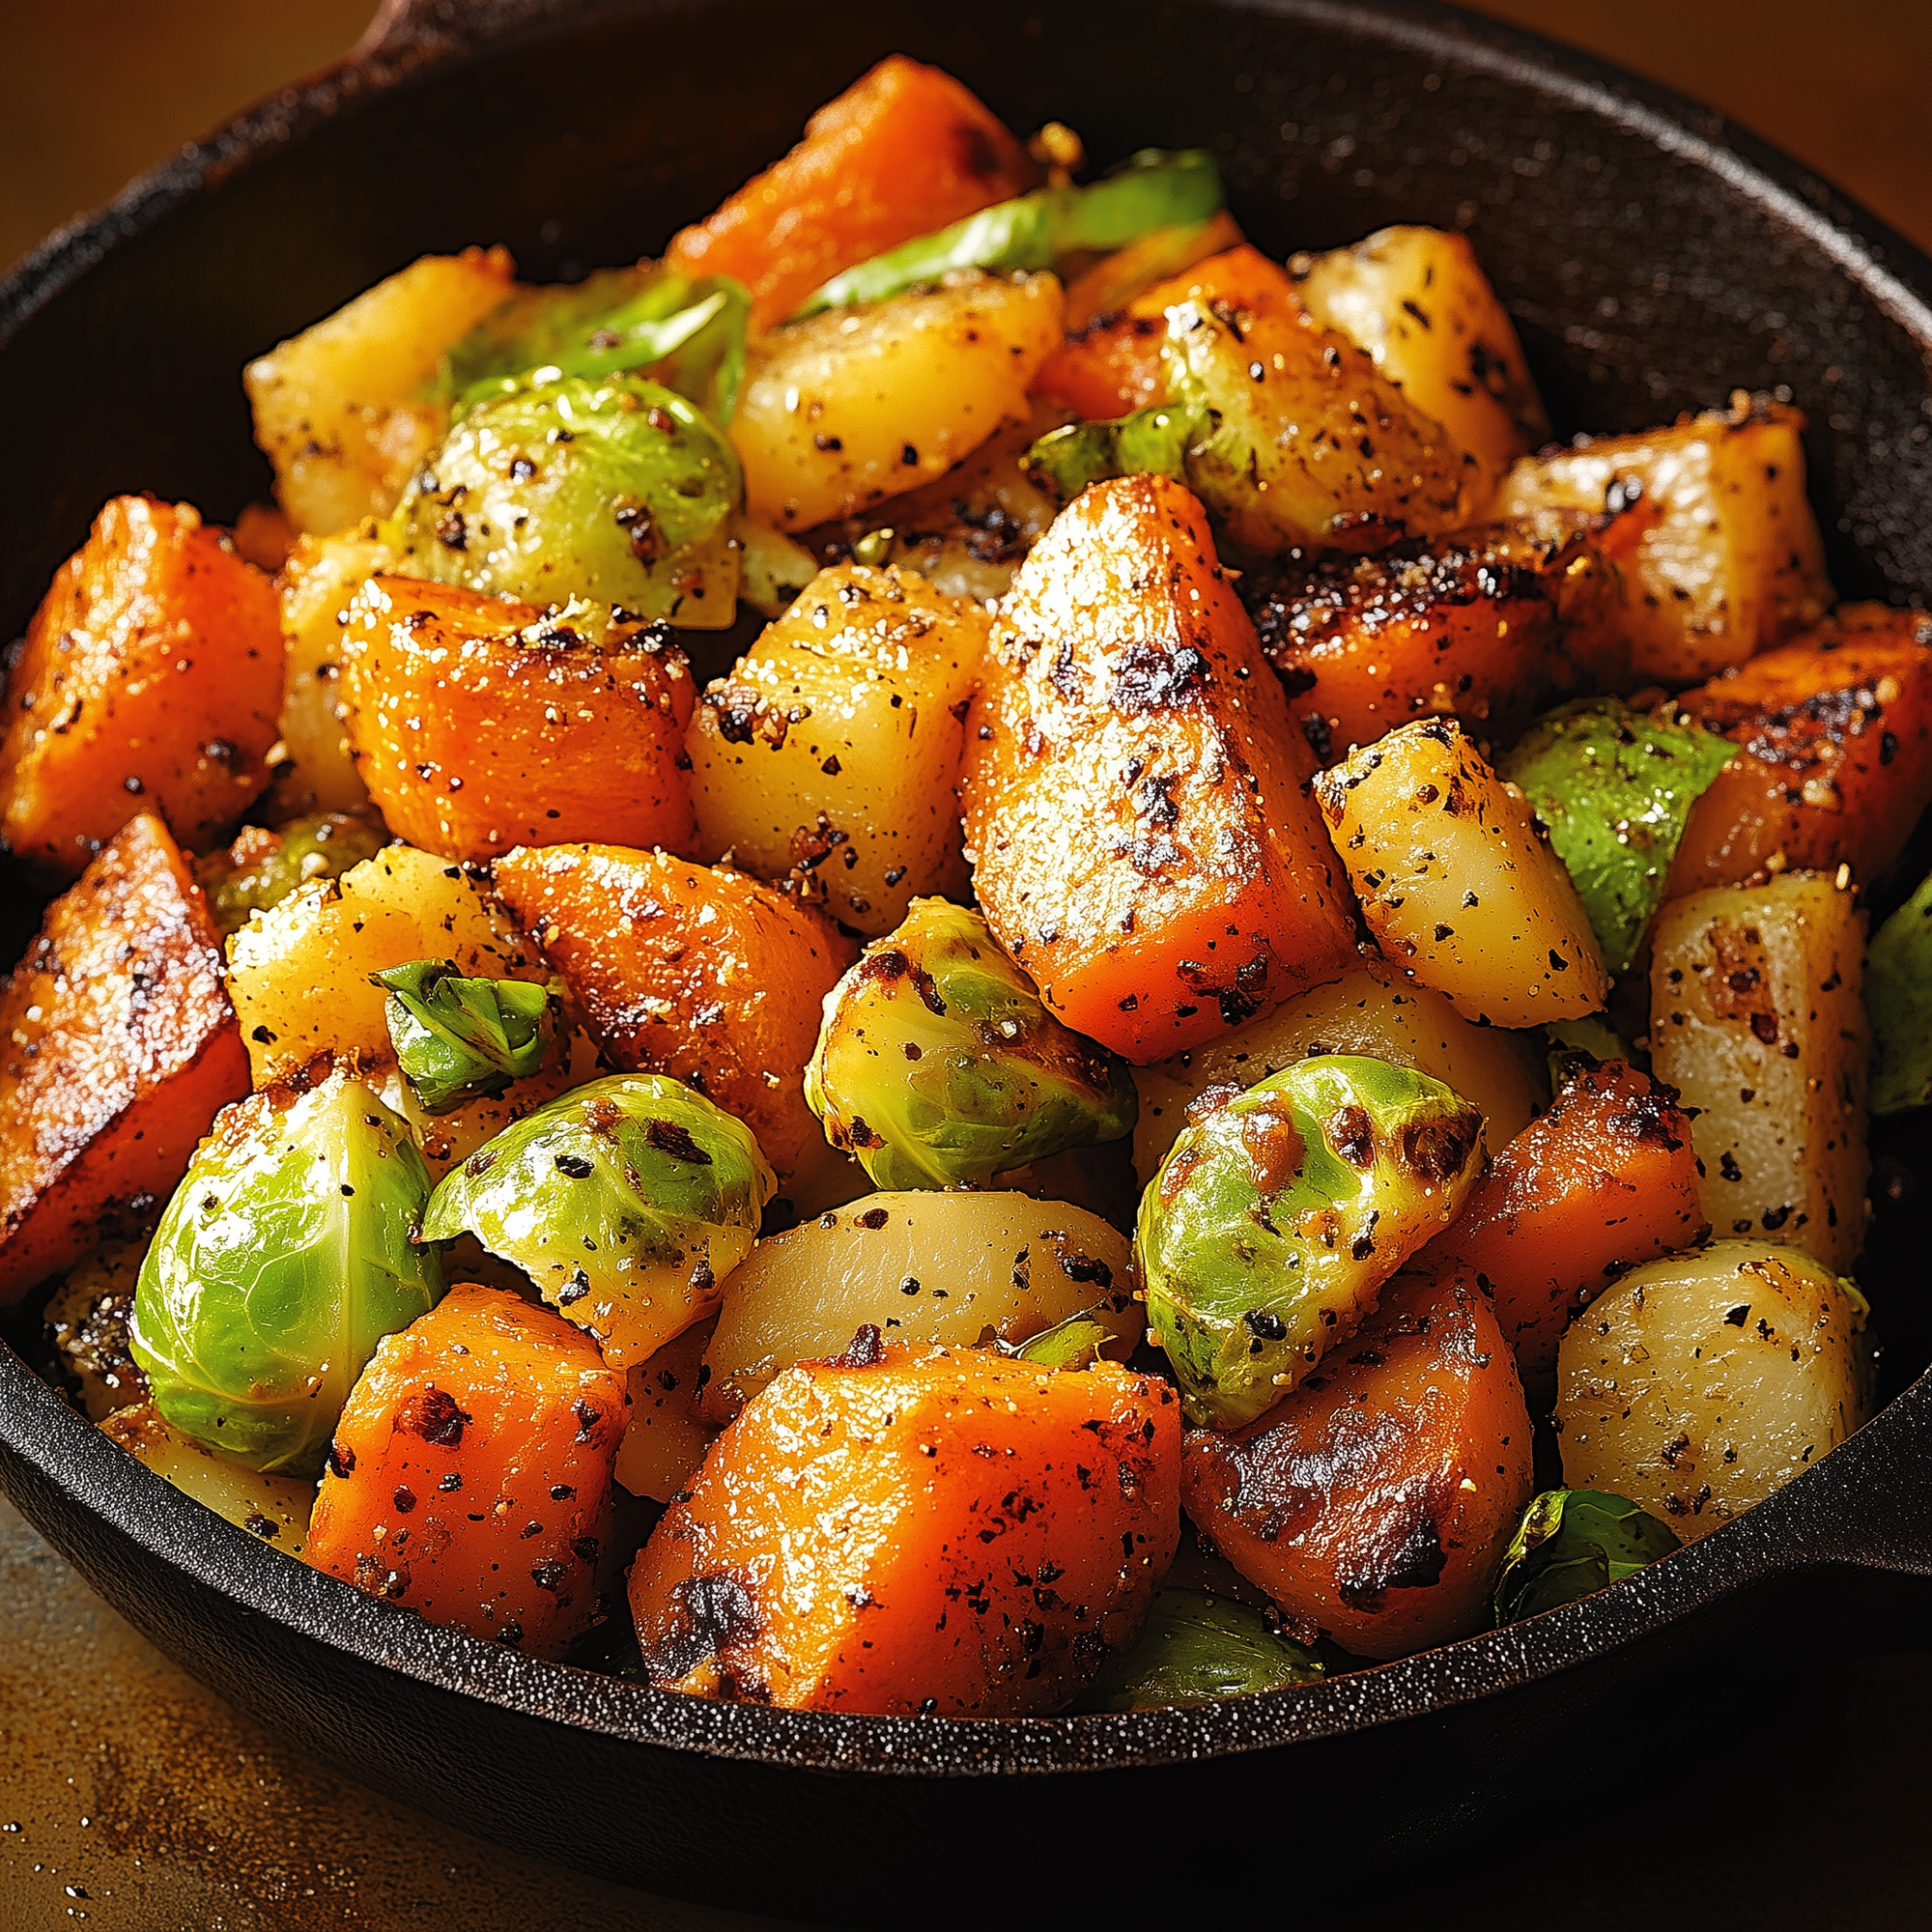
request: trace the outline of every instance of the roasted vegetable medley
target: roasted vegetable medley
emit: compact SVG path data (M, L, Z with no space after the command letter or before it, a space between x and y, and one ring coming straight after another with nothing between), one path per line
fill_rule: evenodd
M1208 151L1144 152L1098 169L1057 123L1023 143L951 77L894 57L814 116L798 148L650 259L561 287L523 284L500 247L417 260L241 372L277 496L221 529L187 503L117 497L57 576L12 663L0 784L6 844L52 899L7 990L0 1096L0 1307L43 1311L49 1371L129 1454L236 1524L403 1613L684 1693L827 1710L980 1718L1145 1709L1292 1688L1568 1605L1723 1526L1859 1429L1875 1398L1864 1295L1868 1116L1932 1100L1932 879L1914 890L1908 840L1932 796L1932 626L1908 611L1833 605L1791 397L1739 393L1675 424L1555 443L1515 328L1465 235L1412 225L1286 261L1244 240Z

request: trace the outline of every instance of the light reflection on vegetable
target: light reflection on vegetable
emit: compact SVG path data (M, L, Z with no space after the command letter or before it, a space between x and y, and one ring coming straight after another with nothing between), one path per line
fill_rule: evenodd
M1588 1596L1681 1547L1680 1538L1664 1523L1621 1495L1583 1490L1555 1490L1533 1497L1507 1550L1494 1594L1495 1622L1500 1625Z
M898 930L871 944L827 997L819 1038L805 1077L805 1094L834 1146L852 1152L881 1189L942 1187L978 1179L1074 1148L1121 1138L1133 1130L1138 1098L1126 1063L1065 1027L1046 1010L1031 981L1009 961L979 915L936 897L914 901Z
M751 1251L777 1180L749 1128L675 1080L639 1072L594 1080L510 1125L442 1179L423 1217L423 1238L443 1241L469 1231L493 1253L522 1268L560 1312L591 1330L611 1367L630 1367L715 1309L724 1280Z
M545 985L520 980L462 977L451 959L414 961L370 975L372 982L386 990L385 1021L398 1065L425 1112L435 1115L450 1112L467 1100L499 1092L513 1080L536 1073L548 1058L557 1037L556 998Z
M1374 1308L1381 1284L1452 1217L1484 1171L1484 1123L1481 1112L1437 1080L1378 1059L1331 1055L1307 1058L1234 1095L1208 1090L1143 1196L1135 1230L1151 1329L1172 1362L1191 1420L1227 1430L1258 1418Z
M1315 1655L1277 1634L1260 1612L1238 1602L1189 1589L1170 1588L1156 1592L1140 1638L1129 1652L1111 1662L1072 1708L1077 1713L1124 1712L1196 1706L1318 1681L1324 1667Z
M405 1123L361 1084L335 1074L284 1107L265 1092L224 1109L170 1202L140 1273L131 1332L132 1353L149 1379L153 1403L169 1424L227 1457L267 1472L319 1474L331 1431L356 1378L383 1338L405 1327L436 1303L444 1288L439 1252L412 1241L430 1193L430 1176Z

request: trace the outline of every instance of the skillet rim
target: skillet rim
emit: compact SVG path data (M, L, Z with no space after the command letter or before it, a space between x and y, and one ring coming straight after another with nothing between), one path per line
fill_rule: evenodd
M1927 1458L1913 1442L1932 1433L1932 1370L1921 1376L1849 1442L1743 1518L1608 1590L1522 1623L1317 1684L1187 1710L998 1720L903 1719L714 1704L528 1658L426 1623L276 1552L177 1492L124 1453L7 1350L0 1353L0 1473L18 1491L19 1464L123 1538L253 1615L369 1663L394 1668L442 1691L634 1744L789 1769L895 1776L1061 1775L1245 1754L1426 1716L1574 1671L1663 1632L1700 1608L1766 1579L1820 1566L1932 1570L1932 1522L1904 1537L1845 1536L1853 1503ZM1931 355L1932 259L1787 156L1688 99L1530 32L1435 3L1379 6L1338 0L1238 0L1211 11L1304 19L1359 40L1426 54L1447 71L1480 71L1572 107L1707 172L1808 241ZM487 0L461 29L419 12L419 0L393 0L342 65L280 92L141 176L100 211L55 232L0 281L0 349L36 311L197 192L305 135L364 98L513 51L518 42L626 15L726 12L731 0L597 1L567 13L551 0Z

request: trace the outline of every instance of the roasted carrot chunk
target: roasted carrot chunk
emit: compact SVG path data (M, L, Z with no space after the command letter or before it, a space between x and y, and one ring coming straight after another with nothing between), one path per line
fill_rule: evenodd
M355 1384L336 1428L312 1517L304 1560L374 1596L419 1611L427 1620L543 1656L557 1656L587 1623L612 1466L625 1428L623 1377L606 1366L585 1331L552 1311L502 1290L468 1284L453 1288L433 1310L383 1343Z
M1107 1364L1066 1374L971 1350L916 1360L878 1351L878 1329L866 1327L843 1357L786 1370L727 1429L631 1569L630 1598L645 1665L659 1685L703 1695L829 1710L987 1718L1058 1709L1133 1638L1178 1546L1179 1398L1166 1382Z
M1217 558L1202 506L1182 486L1158 475L1095 484L1063 513L1023 565L969 735L964 805L978 894L992 928L1065 1023L1138 1062L1164 1058L1269 1009L1292 991L1333 978L1352 952L1351 899L1306 785L1315 762Z
M1895 863L1920 814L1932 801L1932 623L1921 613L1868 605L1845 607L1828 623L1804 638L1762 653L1681 698L1682 708L1742 748L1694 805L1673 864L1668 896L1747 881L1778 859L1791 869L1832 870L1846 863L1862 886Z
M1417 1264L1470 1275L1492 1299L1503 1335L1515 1350L1525 1385L1539 1398L1553 1396L1557 1345L1571 1316L1625 1267L1695 1244L1706 1229L1690 1124L1673 1091L1620 1061L1589 1065L1570 1078L1553 1107L1504 1147L1454 1223L1423 1251Z
M1500 1559L1531 1492L1531 1427L1519 1377L1488 1298L1466 1273L1433 1278L1410 1272L1385 1287L1378 1312L1285 1401L1236 1435L1196 1430L1185 1438L1182 1472L1183 1505L1205 1539L1288 1613L1322 1628L1350 1652L1391 1659L1448 1641L1484 1626Z
M938 70L894 54L810 118L805 137L786 156L745 185L704 222L679 232L668 249L667 265L689 277L732 275L752 291L753 327L767 328L790 316L810 294L834 275L917 236L929 233L1033 186L1038 173L1015 138L969 89Z
M0 751L0 803L7 845L22 857L71 877L137 812L157 810L191 850L212 842L266 788L282 686L283 649L274 586L190 506L123 496L107 501L83 547L62 566L30 625L22 654L7 684L12 723Z
M114 836L75 885L49 907L39 936L0 995L0 1311L14 1305L27 1288L75 1262L127 1210L136 1222L177 1184L219 1108L248 1092L248 1064L222 980L220 939L190 867L158 818L144 813Z

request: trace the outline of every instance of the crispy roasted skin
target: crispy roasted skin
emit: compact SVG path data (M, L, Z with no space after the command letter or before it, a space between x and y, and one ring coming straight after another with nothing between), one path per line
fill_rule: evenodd
M137 812L158 811L191 850L206 846L266 788L282 686L283 650L274 585L189 506L131 496L108 500L84 545L56 573L6 686L11 722L0 754L0 801L6 843L20 857L71 877Z
M1138 1062L1164 1058L1270 1009L1292 990L1331 979L1353 951L1350 895L1306 786L1315 764L1256 645L1252 627L1218 562L1200 502L1165 476L1139 476L1094 485L1063 513L1024 564L969 731L963 804L979 898L995 933L1065 1023Z
M1848 863L1860 886L1879 877L1899 858L1916 823L1932 799L1932 620L1921 613L1867 605L1843 607L1830 623L1683 696L1681 708L1742 748L1695 804L1673 864L1668 896L1747 881L1779 855L1790 869L1830 870Z
M189 866L158 818L144 813L110 840L77 883L48 908L41 932L8 983L0 1015L0 1310L16 1304L27 1289L76 1261L102 1235L141 1224L181 1179L196 1144L221 1107L249 1091L247 1061L221 977L220 941Z
M1402 1274L1384 1288L1378 1312L1273 1410L1235 1435L1201 1429L1186 1435L1182 1461L1182 1504L1205 1539L1286 1611L1320 1627L1359 1656L1392 1659L1482 1629L1501 1554L1531 1492L1531 1428L1518 1373L1488 1298L1465 1272L1444 1275Z
M343 636L348 728L359 774L392 832L409 842L449 859L483 861L520 845L591 838L688 850L696 831L688 780L680 764L696 692L685 656L657 627L615 623L599 642L528 605L406 578L373 578L351 609Z
M554 846L511 852L493 868L497 893L567 982L606 1058L621 1069L662 1072L683 1080L749 1126L779 1172L793 1173L825 1140L801 1093L802 1072L815 1043L823 1000L857 951L812 907L726 867L707 867L663 853L604 846Z
M915 1361L880 1350L877 1328L865 1327L836 1362L802 1364L780 1376L722 1435L631 1569L629 1595L646 1668L659 1685L711 1697L847 1712L987 1718L1041 1714L1061 1707L1134 1637L1179 1543L1179 1404L1168 1382L1107 1363L1071 1375L969 1349Z
M1623 576L1596 540L1608 520L1572 511L1480 526L1433 540L1409 540L1369 556L1291 554L1244 572L1238 587L1265 656L1280 675L1295 721L1322 764L1422 715L1453 715L1486 748L1508 744L1541 711L1565 698L1623 685L1629 655L1621 634Z

